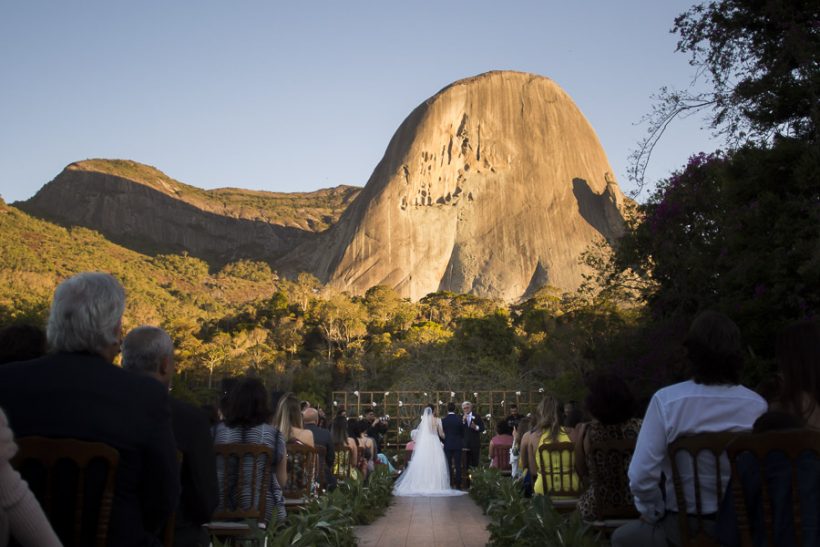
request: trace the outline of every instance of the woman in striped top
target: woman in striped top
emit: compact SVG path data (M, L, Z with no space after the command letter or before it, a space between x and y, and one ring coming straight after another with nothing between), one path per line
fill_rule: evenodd
M215 444L251 443L265 445L273 449L273 462L270 478L270 483L266 493L266 523L270 523L273 516L279 522L285 518L284 500L281 485L287 482L287 459L285 439L278 429L268 424L271 414L267 404L267 395L263 383L257 378L242 378L230 393L225 408L225 421L217 425L215 431ZM251 476L251 465L258 465L257 476L261 478L263 459L254 463L250 456L246 456L243 462L245 476ZM241 495L240 506L247 508L252 504L252 492L248 487ZM224 500L220 489L219 507L226 507L226 501L232 506L238 505L236 500ZM223 465L217 461L218 482L223 485Z

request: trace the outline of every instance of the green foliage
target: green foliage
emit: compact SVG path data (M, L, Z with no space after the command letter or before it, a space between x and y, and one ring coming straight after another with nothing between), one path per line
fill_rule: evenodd
M275 278L270 266L265 262L249 260L238 260L240 261L229 263L222 268L221 273L223 275L256 282L273 282Z
M471 485L470 494L479 504L489 518L490 545L499 546L515 545L519 546L592 547L600 544L598 539L581 520L577 511L567 516L562 516L554 510L547 496L523 497L520 485L509 478L501 475L497 470L487 468L473 471L471 475Z

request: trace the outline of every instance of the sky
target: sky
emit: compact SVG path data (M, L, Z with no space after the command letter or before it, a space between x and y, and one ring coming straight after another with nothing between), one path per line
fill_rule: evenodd
M453 81L492 70L519 70L549 77L567 91L596 131L624 192L635 190L627 177L628 157L647 129L638 123L652 108L651 96L662 86L689 87L693 74L686 55L675 52L676 36L669 33L674 17L691 5L680 1L455 1L399 0L326 2L303 0L52 1L20 0L0 3L0 196L8 202L29 198L71 162L91 158L130 159L155 166L174 179L203 188L232 187L289 192L309 191L343 184L364 186L401 121L418 105ZM696 152L718 149L701 119L692 118L673 124L657 148L647 173L651 182L667 176Z

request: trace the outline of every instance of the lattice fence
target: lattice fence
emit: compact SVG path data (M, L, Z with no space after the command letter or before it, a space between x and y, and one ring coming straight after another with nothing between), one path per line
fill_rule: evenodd
M428 404L434 404L439 418L446 415L447 402L455 402L459 414L462 401L469 401L474 404L473 412L479 414L484 419L486 431L482 438L482 444L486 447L494 433L497 421L509 415L508 406L513 403L517 404L519 413L524 416L531 412L543 397L543 391L498 390L473 392L467 391L370 391L332 392L333 416L343 407L349 417L363 416L366 411L372 409L376 412L377 416L389 418L385 442L384 451L392 455L400 454L404 446L410 439L410 432L417 426L424 407Z

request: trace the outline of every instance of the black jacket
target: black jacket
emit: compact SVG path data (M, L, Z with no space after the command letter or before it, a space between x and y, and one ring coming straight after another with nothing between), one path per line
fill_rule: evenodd
M56 438L74 438L105 443L117 449L120 456L107 544L112 547L128 547L158 545L157 535L170 513L176 509L180 490L179 473L167 391L157 380L128 372L96 355L76 353L60 353L33 360L0 366L0 407L4 408L16 437L23 437L35 435Z
M445 434L444 445L444 450L461 450L462 448L465 429L461 416L447 413L449 414L442 419L442 428Z

